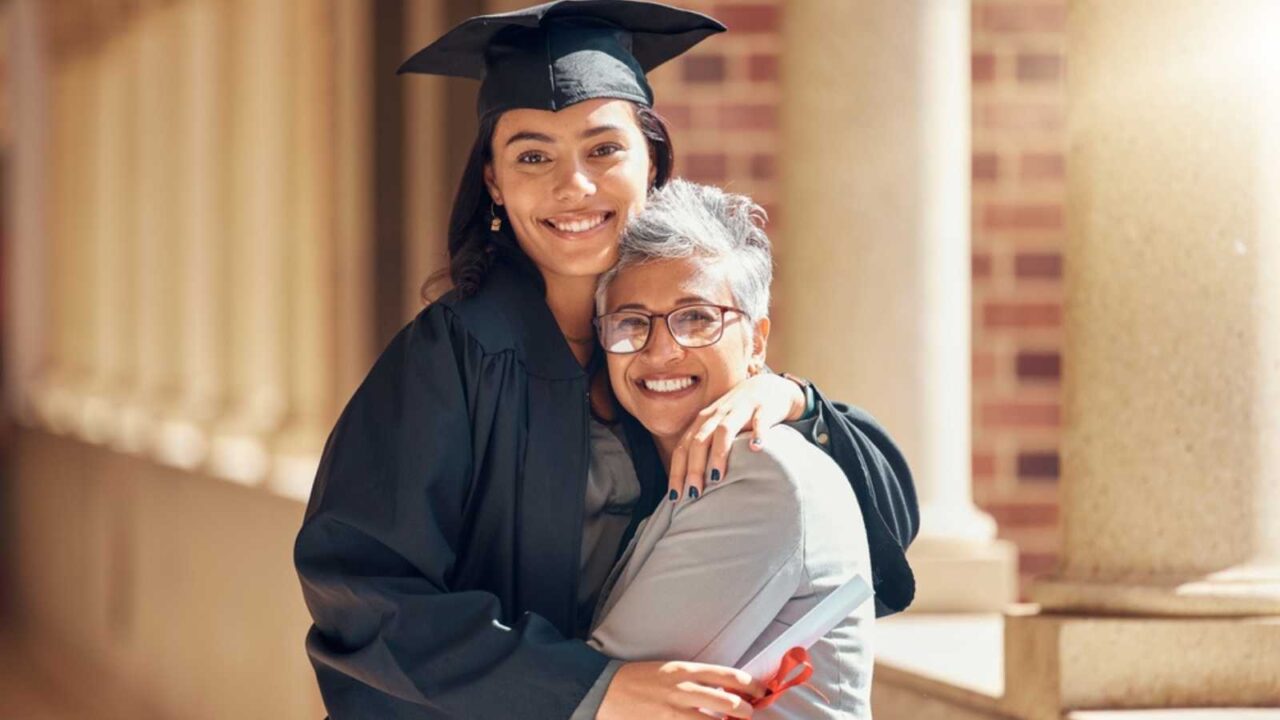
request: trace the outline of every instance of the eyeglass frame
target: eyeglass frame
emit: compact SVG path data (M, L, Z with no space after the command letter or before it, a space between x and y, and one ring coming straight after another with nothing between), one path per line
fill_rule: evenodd
M702 302L697 302L677 307L666 313L648 313L638 310L621 310L596 316L592 322L596 329L598 341L606 353L618 355L633 355L644 351L653 339L654 318L662 318L673 341L679 346L685 349L700 349L713 346L723 338L724 330L727 324L724 314L730 312L736 313L749 320L751 315L738 307ZM681 342L670 324L670 316L683 310L696 307L713 308L721 312L721 320L719 330L715 339L704 345L688 346ZM601 325L606 316L628 314L646 317L649 323L649 328L644 343L635 350L624 352L615 351L606 346Z

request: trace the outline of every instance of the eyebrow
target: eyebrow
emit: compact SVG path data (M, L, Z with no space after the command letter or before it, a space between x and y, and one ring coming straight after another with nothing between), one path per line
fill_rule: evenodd
M513 134L504 145L509 146L515 143L524 141L541 142L550 144L555 142L554 138L546 134L532 131L523 131ZM587 129L580 134L581 138L586 139L610 132L622 130L619 126L611 124L604 124Z
M690 304L717 304L706 298L699 296L686 296L675 300L675 309ZM641 303L629 303L616 307L612 312L618 312L632 310L640 310L648 312L648 307Z
M581 138L585 139L613 131L619 131L623 130L619 126L611 124L604 124L587 129L580 134Z

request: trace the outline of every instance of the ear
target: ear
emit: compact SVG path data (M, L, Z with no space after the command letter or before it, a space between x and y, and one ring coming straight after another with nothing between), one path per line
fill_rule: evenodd
M771 325L768 316L757 320L754 327L753 340L753 345L751 357L751 364L761 367L765 365L767 350L768 339Z
M486 187L494 203L498 205L503 205L503 201L495 180L493 169L491 163L486 163L483 170L483 179Z
M648 175L648 188L652 189L656 181L657 171L657 165L654 161L651 154L650 163L650 167Z

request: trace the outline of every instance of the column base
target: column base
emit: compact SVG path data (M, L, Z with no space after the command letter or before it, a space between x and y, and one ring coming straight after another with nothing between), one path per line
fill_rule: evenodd
M225 432L215 434L211 439L207 469L210 473L220 478L248 486L256 486L262 484L267 478L271 468L271 457L267 445L259 436L248 433Z
M273 466L269 484L272 491L282 496L308 502L328 430L317 425L303 423L285 429L274 444Z
M207 470L215 476L247 486L259 486L268 482L272 471L272 457L275 441L281 431L286 407L282 398L272 387L260 387L250 392L245 392L241 403L230 403L231 411L215 424L211 432Z
M142 455L149 453L155 439L156 419L152 405L145 396L137 395L122 401L117 410L117 427L110 437L108 445L111 449L127 454Z
M100 380L92 383L81 398L77 415L76 430L77 436L86 442L96 445L109 445L122 425L121 409L123 401L112 392L112 387L120 385L106 380Z
M934 537L919 537L908 550L908 559L916 578L916 596L907 612L927 613L978 612L1001 612L1018 597L1017 548L1010 542L996 539L981 541Z
M215 427L217 420L217 412L221 405L218 394L211 383L193 383L186 388L173 404L162 413L155 441L154 453L157 460L167 465L189 471L196 470L208 460L211 452L211 428Z
M1031 591L1031 598L1047 610L1058 612L1088 613L1170 617L1205 616L1280 616L1280 567L1265 565L1242 565L1209 575L1124 578L1092 581L1053 577L1037 581Z
M155 453L156 459L167 465L189 471L198 468L209 456L210 443L204 428L198 423L185 418L174 416L165 419L160 423L157 433Z
M39 424L52 433L58 435L71 435L76 429L78 403L76 395L68 385L54 380L46 380L37 385L31 396L31 406Z
M1017 716L1031 720L1060 720L1064 712L1075 710L1157 707L1274 707L1280 703L1280 686L1273 658L1280 657L1280 618L1129 618L1072 616L1032 610L1029 614L1007 613L1005 623L1005 696L1002 705Z

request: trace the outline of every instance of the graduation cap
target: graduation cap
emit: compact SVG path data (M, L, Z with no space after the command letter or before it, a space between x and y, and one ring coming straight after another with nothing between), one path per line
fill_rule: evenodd
M650 107L654 99L644 73L681 54L710 35L726 30L725 26L708 16L658 3L638 0L557 0L518 11L474 17L462 23L404 62L397 73L421 73L474 78L482 81L477 106L479 117L515 108L529 108L556 111L585 100L597 98L625 99Z

